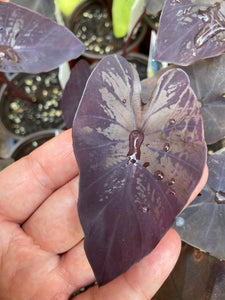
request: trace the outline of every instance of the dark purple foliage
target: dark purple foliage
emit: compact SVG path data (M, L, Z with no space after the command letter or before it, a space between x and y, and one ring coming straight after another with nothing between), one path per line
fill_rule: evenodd
M149 13L155 15L161 10L162 10L162 8L164 4L165 0L147 0L146 3L146 8Z
M203 116L205 132L205 137L207 144L211 144L216 142L222 139L225 135L225 69L224 67L225 63L225 55L221 55L221 56L213 58L207 59L197 62L190 66L182 69L189 75L191 85L197 97L201 104L201 111Z
M11 3L0 2L0 71L9 72L22 72L31 73L46 72L57 67L62 63L70 60L79 56L85 51L85 47L73 33L66 28L43 16L30 10Z
M79 201L78 208L80 219L85 235L85 250L99 285L103 285L123 273L143 257L152 251L160 240L171 226L175 217L181 210L201 178L206 158L206 148L203 135L202 120L197 101L189 84L189 80L185 72L180 69L174 69L165 73L159 80L150 100L146 105L142 104L140 97L140 82L136 69L122 57L114 55L102 59L89 78L74 120L73 129L74 148L80 171Z
M213 144L224 138L225 134L225 117L224 119L225 111L225 71L224 67L225 63L225 56L224 54L217 57L211 58L206 59L198 61L189 66L181 68L188 74L190 80L190 84L199 102L201 108L201 112L203 116L204 124L204 128L205 138L208 145ZM146 94L150 92L154 86L156 81L163 73L172 68L174 68L177 66L171 65L167 68L162 69L156 73L154 77L146 79L142 81L142 96L144 103L146 100Z
M185 66L190 64L199 59L217 56L225 51L225 2L221 0L216 1L188 0L167 0L164 5L160 21L155 54L155 60L160 61L164 61Z
M90 67L87 61L82 59L83 60L78 61L74 67L72 68L70 77L65 87L60 104L61 104L61 109L63 113L63 117L67 128L71 128L73 122L74 116L80 101L84 88L91 71Z
M182 249L180 257L174 269L166 281L156 295L151 299L154 300L220 300L224 299L225 289L225 264L214 257L200 251L185 244Z
M225 259L225 241L224 237L225 217L225 148L223 148L208 157L209 177L206 185L199 196L188 206L176 220L174 227L178 232L183 240L187 243L210 253L221 259Z

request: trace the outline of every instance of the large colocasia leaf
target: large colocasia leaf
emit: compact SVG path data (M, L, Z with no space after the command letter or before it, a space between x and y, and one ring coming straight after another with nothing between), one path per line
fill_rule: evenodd
M188 206L176 220L174 227L178 232L183 240L189 244L208 252L221 259L225 260L225 241L224 237L225 225L225 148L223 148L208 157L209 177L206 185L199 196Z
M85 250L99 285L103 285L123 273L143 257L152 251L171 226L176 216L184 206L201 178L206 159L206 148L203 133L202 119L196 98L190 86L188 77L184 71L180 69L169 70L159 80L147 104L142 103L140 95L140 82L136 69L122 57L113 55L101 60L88 79L84 92L73 123L73 132L74 148L80 171L79 196L78 210L85 237Z
M163 61L185 66L190 64L200 59L212 57L222 54L225 50L225 0L166 0L160 20L154 60Z
M216 142L224 138L225 134L225 117L224 119L225 111L225 67L224 69L225 61L225 55L221 55L217 57L201 60L187 67L182 68L189 76L191 85L198 99L201 104L201 111L203 116L205 132L205 137L207 144L211 144Z
M85 47L81 41L69 30L63 26L59 25L55 22L35 12L12 3L0 2L0 71L7 72L17 72L36 73L49 71L57 67L64 62L78 57L85 51Z

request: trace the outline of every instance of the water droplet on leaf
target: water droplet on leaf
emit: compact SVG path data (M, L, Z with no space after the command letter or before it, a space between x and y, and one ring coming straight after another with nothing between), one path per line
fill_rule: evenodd
M204 24L202 28L198 33L195 38L194 43L196 48L199 48L203 46L208 40L212 38L219 33L223 31L225 31L225 19L221 12L220 11L220 3L216 2L215 5L210 6L205 10L199 10L198 13L198 18L202 20Z
M143 167L147 168L150 164L149 162L145 162L143 165Z
M168 183L169 186L171 186L175 184L175 179L173 178L172 177Z
M175 119L170 119L169 122L170 125L174 125L176 123Z
M155 175L156 178L161 181L164 179L164 175L162 171L158 170L157 170L154 175Z
M221 191L217 192L216 191L215 200L218 204L225 204L225 193Z
M163 147L163 150L166 152L168 152L170 148L170 144L169 143L165 143Z
M170 190L169 193L171 196L175 196L176 194L177 193L173 190Z
M140 148L142 143L144 139L144 133L138 130L134 130L130 133L129 138L129 150L127 156L129 157L128 164L131 163L136 164L136 162L140 160L141 153Z
M144 213L146 213L150 210L149 209L146 205L140 205L139 208L140 211Z
M176 220L176 226L178 227L182 227L183 226L185 222L183 218L181 217L177 217Z

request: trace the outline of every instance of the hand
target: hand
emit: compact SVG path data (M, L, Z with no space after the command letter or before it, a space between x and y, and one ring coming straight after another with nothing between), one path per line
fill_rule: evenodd
M35 300L61 300L68 299L73 292L95 281L94 275L86 257L83 246L83 234L76 209L78 196L78 167L73 153L72 144L71 130L67 130L60 135L49 141L26 157L18 161L0 173L0 299ZM180 252L180 239L177 233L171 229L152 252L124 274L101 288L94 286L75 298L78 299L95 299L99 300L122 299L150 299L156 292L168 276L175 264ZM205 183L207 176L207 168L200 184L191 198L194 199Z

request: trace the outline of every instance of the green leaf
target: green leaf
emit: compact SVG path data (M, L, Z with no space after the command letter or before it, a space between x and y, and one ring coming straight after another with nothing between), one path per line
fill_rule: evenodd
M120 38L124 37L127 33L129 28L130 21L132 8L136 0L113 0L112 13L113 28L114 34L116 38Z
M81 4L79 3L83 1L81 0L55 0L55 2L63 13L65 14L65 16L69 17L70 15L78 4Z

